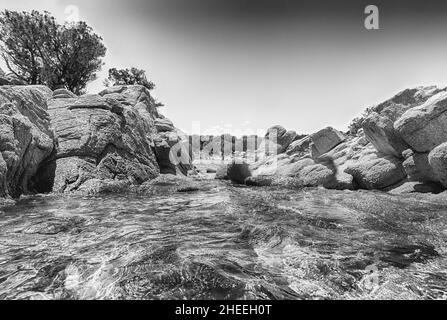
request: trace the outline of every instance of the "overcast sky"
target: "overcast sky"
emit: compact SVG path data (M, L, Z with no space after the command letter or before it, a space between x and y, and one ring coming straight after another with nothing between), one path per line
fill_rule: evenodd
M100 79L88 87L91 93L100 91L108 68L134 66L147 70L149 78L158 85L153 95L167 106L161 109L182 131L191 132L193 123L199 121L202 133L224 131L237 134L255 132L277 124L301 133L311 133L328 125L345 131L350 121L368 106L381 102L403 89L423 85L447 86L447 1L400 1L361 1L221 0L0 0L0 8L23 10L48 10L61 21L76 16L76 12L103 37L108 50L103 71L99 75ZM380 11L380 30L370 32L364 28L364 10L367 4L376 4Z

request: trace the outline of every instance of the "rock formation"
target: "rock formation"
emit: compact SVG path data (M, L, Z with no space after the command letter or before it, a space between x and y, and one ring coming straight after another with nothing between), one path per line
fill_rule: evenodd
M447 90L431 86L404 90L392 98L370 109L368 116L362 122L362 128L354 134L346 135L332 128L326 128L299 140L290 143L284 153L279 152L275 155L270 155L250 165L253 175L245 182L250 185L270 185L279 184L297 187L310 186L321 186L338 189L362 189L390 191L394 193L421 192L439 192L447 187L447 117ZM287 130L276 126L279 136L284 136ZM276 151L283 151L280 145Z
M46 101L51 97L52 93L46 86L1 86L0 91L0 197L17 197L24 193L49 191L49 181L44 179L34 179L39 172L41 163L53 153L54 147L54 137L50 125L50 119L48 114Z
M188 151L181 145L182 139L174 130L171 122L158 113L155 102L147 89L142 86L122 86L109 88L98 94L89 94L78 97L66 89L51 90L43 86L2 86L0 92L0 196L18 197L21 193L36 192L60 192L83 191L90 193L95 190L121 190L128 185L139 185L158 176L160 171L177 174L187 174L192 167ZM178 157L172 156L174 148ZM182 160L174 163L169 162L178 159Z

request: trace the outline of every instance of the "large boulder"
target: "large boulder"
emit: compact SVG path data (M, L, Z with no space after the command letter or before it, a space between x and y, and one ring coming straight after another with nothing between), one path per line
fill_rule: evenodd
M394 129L394 122L398 120L407 110L425 103L429 98L444 90L433 86L421 87L403 90L393 97L380 104L369 109L368 116L362 122L362 127L367 138L380 153L390 155L396 157L401 157L401 153L408 148L408 144L404 141L399 132Z
M266 134L264 144L271 146L266 148L268 156L269 155L284 153L293 141L297 140L298 136L295 131L288 131L281 126L277 125L272 127L268 129Z
M337 170L332 160L316 162L309 157L291 156L285 154L281 154L276 156L271 156L261 160L251 165L252 177L246 181L248 185L256 185L260 186L271 185L280 185L297 188L323 186L328 188L343 189L352 189L349 185L349 175L341 173L339 176Z
M215 179L226 180L230 180L233 182L240 184L244 184L246 179L252 176L251 170L248 164L244 162L233 161L232 163L228 164L224 164L218 167Z
M403 152L404 159L403 166L406 173L409 181L427 182L434 181L432 182L439 181L437 177L429 163L428 153L414 153L411 149Z
M124 181L133 184L139 184L156 177L159 173L159 168L155 154L152 148L153 144L152 138L156 131L154 124L154 118L157 114L155 105L147 89L141 86L121 86L109 88L98 95L85 95L77 98L61 99L53 99L48 102L51 121L58 142L57 153L51 161L47 162L46 170L55 172L54 179L54 191L66 192L80 189L83 184L92 179Z
M353 176L355 182L360 188L372 190L373 189L383 189L398 183L406 178L406 174L399 159L388 155L379 154L375 152L363 153L358 159L349 162L344 170L344 172Z
M394 128L394 123L395 119L383 116L373 111L362 123L362 127L367 140L373 144L377 151L391 156L400 157L403 151L409 148L406 142L405 142Z
M432 150L429 155L429 163L434 173L439 180L443 185L445 187L447 187L447 143L443 143Z
M407 110L395 123L394 127L405 141L414 150L420 153L429 152L434 148L447 140L447 92L443 91L428 99L423 105Z
M286 154L291 155L297 154L302 155L308 154L309 153L310 145L311 142L310 135L299 140L297 140L291 143L288 147L286 151Z
M45 86L5 86L0 88L0 197L17 197L24 193L52 191L47 180L37 179L42 163L46 159L53 153L54 145L54 139L47 110L47 99L51 98L53 92Z
M317 159L317 158L331 150L345 140L345 136L337 130L331 127L327 127L311 135L311 146L310 144L312 158Z

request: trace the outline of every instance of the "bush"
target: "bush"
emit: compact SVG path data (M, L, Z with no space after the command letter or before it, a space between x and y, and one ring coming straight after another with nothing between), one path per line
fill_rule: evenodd
M152 90L155 88L155 84L147 79L144 70L138 69L134 67L130 69L119 69L113 68L109 69L109 74L108 78L105 83L106 86L113 85L113 86L122 85L141 85L145 87L150 90Z

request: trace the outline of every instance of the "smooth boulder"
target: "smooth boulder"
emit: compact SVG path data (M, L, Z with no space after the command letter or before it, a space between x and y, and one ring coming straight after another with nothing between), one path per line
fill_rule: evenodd
M374 152L365 154L355 161L350 162L345 169L344 172L353 176L355 182L360 188L369 190L376 189L383 189L398 183L406 178L406 174L399 159L391 156L378 154Z
M240 184L244 184L246 179L252 176L251 170L248 164L244 162L233 161L233 162L229 164L225 164L218 167L215 179L226 180L230 180L235 183Z
M404 113L400 119L395 122L394 127L409 146L415 151L420 153L429 152L437 146L447 141L447 92L443 91L428 99L425 103L420 106L410 109Z
M312 158L315 159L328 152L344 141L345 141L345 136L339 131L331 127L327 127L311 135L310 139L312 140L310 145Z
M447 143L443 143L435 148L431 151L428 157L429 159L429 163L434 172L436 176L443 185L445 187L447 187Z

